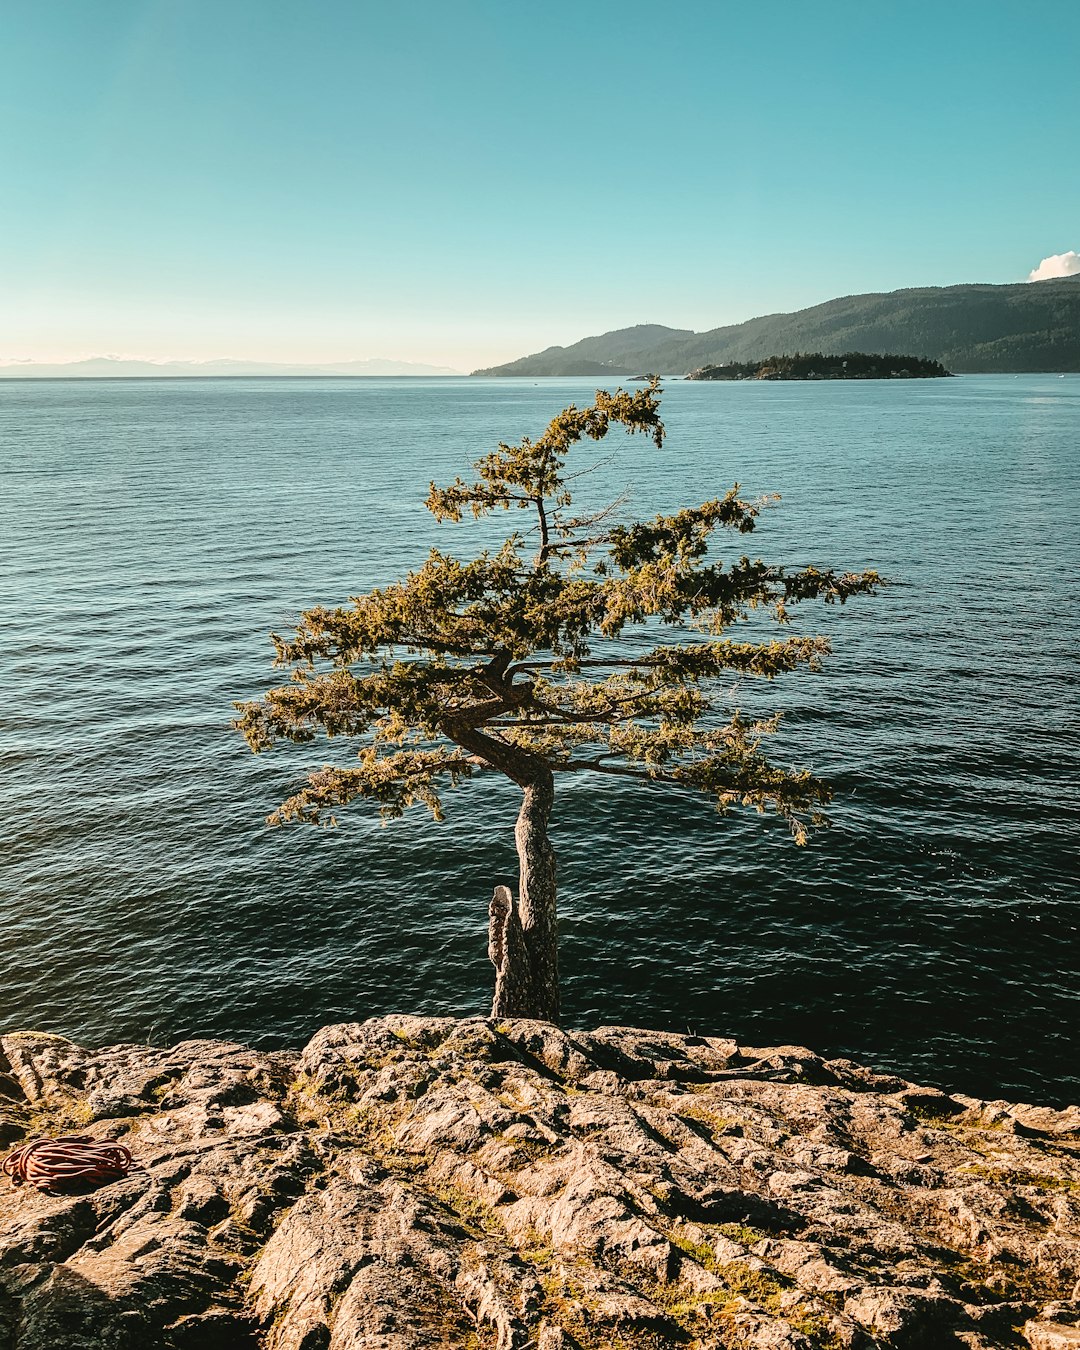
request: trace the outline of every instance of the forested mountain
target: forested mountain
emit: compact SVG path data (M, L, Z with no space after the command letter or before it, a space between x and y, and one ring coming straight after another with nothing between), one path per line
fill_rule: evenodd
M1008 285L982 284L913 289L840 298L790 314L770 315L700 333L646 324L585 339L566 348L553 347L504 365L475 372L479 375L631 375L649 372L679 376L701 366L762 360L775 353L869 351L899 351L941 362L953 372L991 372L1080 371L1080 275L1052 280Z
M567 349L556 346L501 366L474 371L474 375L601 375L613 373L634 373L631 369L641 353L664 349L673 344L694 341L698 336L692 330L678 329L652 324L644 324L583 339Z

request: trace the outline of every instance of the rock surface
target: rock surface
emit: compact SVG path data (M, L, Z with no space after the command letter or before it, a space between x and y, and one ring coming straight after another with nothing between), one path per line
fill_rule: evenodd
M409 1347L653 1350L660 1347L882 1347L1080 1347L1080 1113L951 1096L794 1047L750 1049L730 1041L615 1028L568 1034L544 1023L398 1017L324 1028L301 1053L262 1053L231 1044L193 1040L168 1049L124 1045L91 1052L56 1036L18 1034L1 1039L0 1150L41 1134L85 1133L126 1143L141 1165L125 1179L82 1194L50 1194L0 1185L0 1350L405 1350Z

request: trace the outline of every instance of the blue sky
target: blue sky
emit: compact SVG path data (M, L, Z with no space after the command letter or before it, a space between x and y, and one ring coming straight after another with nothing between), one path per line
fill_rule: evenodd
M961 282L1022 280L1045 256L1080 249L1080 23L1074 3L908 2L639 3L635 0L381 0L10 0L0 12L0 359L60 360L105 353L162 358L352 359L377 356L470 368L639 321L701 329L861 291Z

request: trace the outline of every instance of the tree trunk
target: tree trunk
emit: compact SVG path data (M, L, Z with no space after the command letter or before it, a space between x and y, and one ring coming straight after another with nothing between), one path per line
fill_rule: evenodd
M497 970L492 1016L534 1018L558 1023L559 1015L556 891L556 859L547 834L554 800L554 775L545 768L523 786L523 800L514 831L520 867L518 896L516 901L506 886L497 887L490 906L489 955Z

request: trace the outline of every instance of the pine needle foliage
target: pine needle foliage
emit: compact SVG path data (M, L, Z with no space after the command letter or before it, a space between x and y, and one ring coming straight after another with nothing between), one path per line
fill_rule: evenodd
M829 801L829 786L807 770L783 767L769 760L764 749L778 719L748 719L722 705L733 679L818 671L829 644L822 638L784 635L790 606L809 600L841 604L882 584L876 573L784 568L742 555L726 560L718 556L717 532L750 535L764 503L743 500L736 483L724 496L652 520L616 524L617 504L599 512L574 514L568 458L582 440L602 441L615 426L664 446L657 380L636 391L598 392L589 407L562 410L537 439L502 445L474 463L475 479L431 487L425 505L438 521L455 523L501 510L528 513L529 529L512 529L500 547L466 562L436 549L400 582L356 596L345 607L308 609L290 636L272 635L278 667L290 670L289 681L255 701L238 704L237 727L257 754L278 743L344 737L356 744L355 761L319 768L268 819L334 823L337 811L359 798L372 803L388 819L419 803L441 820L444 789L480 773L497 772L525 788L546 774L611 776L708 795L722 813L738 805L779 814L801 844ZM780 627L768 641L738 640L728 634L756 611L770 613Z

